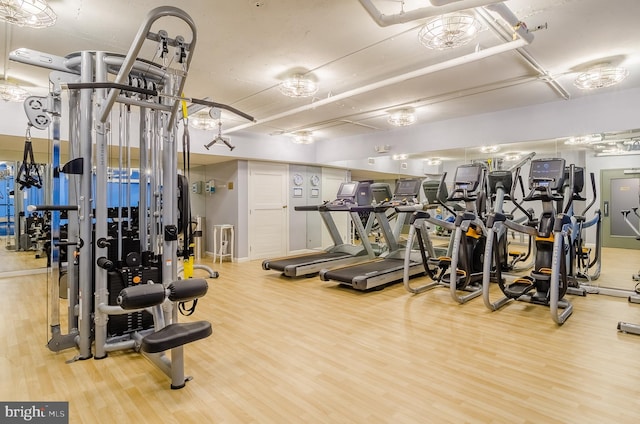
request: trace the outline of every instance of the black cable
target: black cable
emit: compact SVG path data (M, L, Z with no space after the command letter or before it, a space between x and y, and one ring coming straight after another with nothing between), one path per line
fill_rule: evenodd
M193 299L191 307L187 308L186 305L187 302L179 302L178 304L178 308L180 312L183 316L188 316L192 315L195 311L197 305L198 299Z

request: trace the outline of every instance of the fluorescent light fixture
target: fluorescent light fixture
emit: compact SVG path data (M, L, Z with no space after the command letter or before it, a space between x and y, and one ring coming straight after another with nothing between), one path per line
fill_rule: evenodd
M393 156L392 154L392 159L395 160L405 160L409 157L408 156L407 154L394 154Z
M435 158L426 159L425 162L426 165L434 166L442 164L442 160L440 158L434 157Z
M443 15L430 20L423 26L418 35L419 41L425 46L431 49L442 50L458 47L467 44L476 37L476 35L481 28L479 21L472 14L464 13L452 13L454 14Z
M19 26L38 28L48 27L55 24L57 17L55 13L48 4L46 0L0 0L0 20Z
M318 86L316 82L309 78L300 74L295 74L280 83L279 88L281 93L289 97L297 98L304 97L310 97L318 91Z
M585 72L581 73L574 81L574 85L580 89L585 90L590 90L609 87L613 86L623 81L627 77L629 73L627 69L622 67L614 67L607 64L602 64L594 67Z

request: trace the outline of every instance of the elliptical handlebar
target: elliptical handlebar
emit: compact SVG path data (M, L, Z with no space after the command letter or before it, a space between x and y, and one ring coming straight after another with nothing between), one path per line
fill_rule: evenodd
M526 200L526 198L523 180L521 175L521 170L523 165L534 157L536 153L532 152L515 165L508 169L512 172L515 170L514 179L513 178L514 184L511 185L511 189L509 194L510 198L515 207L523 213L527 218L528 223L533 220L533 215L523 207L521 203ZM522 201L518 202L517 203L515 194L516 186L519 182L523 197Z
M595 176L593 172L591 172L590 175L592 191L593 196L591 201L585 208L581 214L583 216L585 216L589 209L595 204L597 196L597 191L595 179Z
M575 172L575 166L574 164L570 164L569 169L569 187L571 187L572 192L574 188ZM569 198L567 203L563 211L564 214L567 214L571 209L573 205L574 196L572 194Z
M447 174L446 170L442 175L436 194L436 198L443 207L449 212L453 215L456 215L456 213L452 208L447 205L446 201L452 201L451 196L447 197L445 202L441 202L439 201L442 197L441 198L442 192L442 188L445 184Z

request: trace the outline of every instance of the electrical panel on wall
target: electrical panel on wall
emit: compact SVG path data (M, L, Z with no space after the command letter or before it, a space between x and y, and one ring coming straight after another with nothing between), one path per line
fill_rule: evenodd
M215 183L212 179L211 181L207 181L205 184L205 193L207 194L211 194L215 193Z
M192 183L191 188L192 193L199 194L201 194L203 189L203 182L201 181L197 181Z

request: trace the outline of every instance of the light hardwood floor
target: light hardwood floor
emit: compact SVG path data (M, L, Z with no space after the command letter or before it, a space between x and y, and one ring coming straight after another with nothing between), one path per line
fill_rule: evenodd
M561 328L551 321L548 308L520 303L509 304L499 312L489 312L479 298L464 305L454 304L445 288L412 297L399 283L376 292L362 293L314 278L293 280L261 269L260 262L215 264L221 276L210 281L209 294L199 302L196 313L183 321L205 319L213 323L214 335L185 347L185 371L195 378L181 390L169 390L169 379L137 352L111 353L107 359L64 363L77 353L73 348L55 355L44 346L48 340L46 291L47 275L0 278L1 401L69 401L71 423L402 423L640 423L640 337L616 332L618 320L640 323L640 305L627 304L626 299L593 295L583 298L571 297L575 312ZM630 251L625 261L640 265L639 252Z

